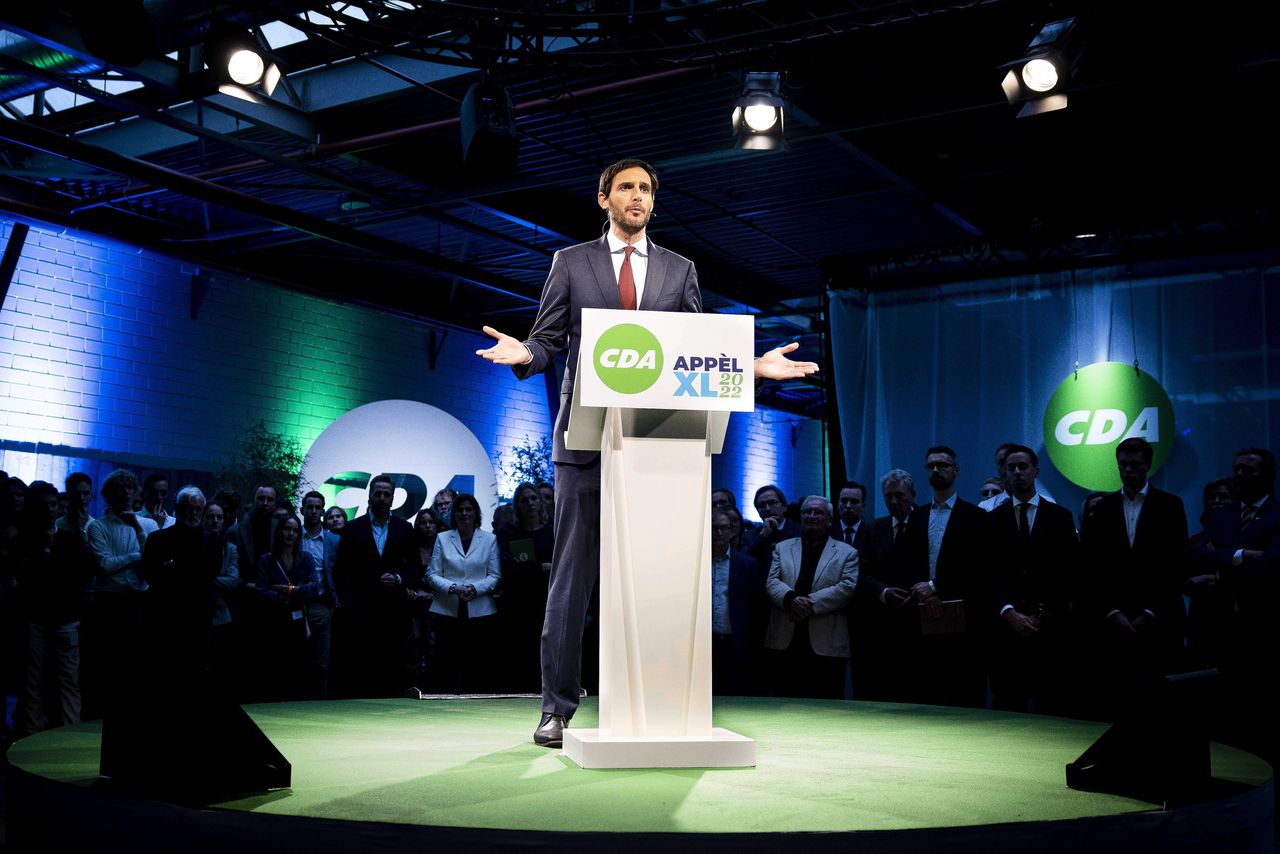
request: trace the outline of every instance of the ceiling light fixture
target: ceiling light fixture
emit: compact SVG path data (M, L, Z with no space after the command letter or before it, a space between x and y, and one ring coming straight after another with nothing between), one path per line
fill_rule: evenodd
M744 80L744 91L735 104L732 116L732 128L736 139L735 148L749 150L786 150L785 127L785 103L781 95L781 72L746 72Z
M1030 43L1024 56L1001 67L1007 71L1001 85L1005 95L1011 105L1023 104L1018 114L1019 118L1064 109L1068 103L1066 88L1068 80L1074 71L1079 52L1077 48L1075 18L1069 18L1045 25Z

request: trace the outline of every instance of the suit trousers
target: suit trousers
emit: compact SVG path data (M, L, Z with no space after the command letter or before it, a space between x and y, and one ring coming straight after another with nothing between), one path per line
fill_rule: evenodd
M541 647L543 713L572 717L578 706L582 677L583 634L592 594L599 575L600 545L600 464L598 459L588 466L556 463L555 540Z

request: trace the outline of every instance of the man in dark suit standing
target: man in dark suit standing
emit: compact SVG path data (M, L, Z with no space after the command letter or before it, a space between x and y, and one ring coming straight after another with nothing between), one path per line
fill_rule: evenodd
M1185 615L1181 589L1188 567L1189 537L1183 500L1150 484L1147 477L1154 457L1151 444L1137 437L1120 442L1115 453L1123 490L1103 497L1080 533L1087 579L1080 592L1088 622L1094 627L1097 696L1092 713L1105 717L1113 717L1142 694L1151 679L1176 667L1182 644Z
M913 676L902 664L918 657L921 640L916 604L912 603L907 568L908 523L915 506L916 492L913 476L903 469L892 469L880 478L880 487L887 514L861 526L868 531L866 551L859 546L860 563L864 558L868 568L860 571L855 599L856 619L851 619L851 630L858 635L853 648L854 699L896 702L910 701Z
M913 510L907 528L905 579L921 620L922 642L918 659L911 665L914 671L912 692L917 702L946 705L980 707L985 704L985 676L980 657L982 571L989 556L989 525L986 512L955 495L955 481L960 469L953 449L940 445L927 449L925 464L933 494L932 501ZM960 602L962 620L952 613L951 602Z
M547 370L556 355L568 348L559 412L553 432L553 462L556 467L555 543L542 645L542 717L534 736L535 743L551 747L561 746L563 729L578 707L581 680L582 637L586 612L599 571L600 471L598 452L566 449L564 441L577 369L582 308L701 312L701 296L693 262L658 246L645 236L659 182L655 169L644 161L626 158L605 169L599 180L597 202L608 218L607 232L599 239L556 252L530 336L523 342L487 326L483 328L497 343L476 353L494 364L510 365L521 380ZM805 376L818 370L814 363L793 363L784 356L799 345L791 344L756 359L755 376L780 379Z
M334 649L338 656L337 668L348 696L386 697L400 695L408 685L406 661L410 624L410 613L406 587L419 587L424 572L411 523L390 514L396 486L386 474L374 476L369 485L369 512L348 523L342 530L332 573L341 606L335 632Z
M712 694L717 695L743 695L759 692L759 674L768 604L765 594L765 575L760 572L757 562L741 552L733 551L730 542L735 525L725 510L712 510L712 627L713 637L712 660Z
M1067 697L1067 633L1070 608L1069 578L1077 566L1077 539L1071 512L1045 499L1037 492L1038 458L1033 449L1016 444L1009 447L1003 466L1010 498L989 513L993 542L989 607L982 619L991 623L991 685L994 709L1022 712L1063 713Z
M838 515L830 530L830 537L855 548L859 555L859 576L855 594L849 605L850 657L853 697L859 700L871 699L875 693L876 665L887 652L880 643L884 627L880 619L883 606L879 600L884 587L877 575L874 556L871 550L871 523L863 517L868 492L864 485L850 481L840 487L833 502Z
M787 501L781 488L773 483L758 488L753 499L753 504L761 520L760 526L744 533L742 540L742 550L759 564L762 575L767 575L772 562L773 553L779 543L800 536L800 524L787 519Z
M1231 739L1275 765L1278 755L1274 719L1275 664L1280 638L1273 609L1280 586L1280 503L1273 495L1276 470L1275 456L1264 448L1246 448L1235 453L1232 481L1239 503L1213 512L1196 547L1195 562L1203 583L1214 583L1226 598L1230 619L1219 660L1226 696L1223 708L1231 709L1228 728Z

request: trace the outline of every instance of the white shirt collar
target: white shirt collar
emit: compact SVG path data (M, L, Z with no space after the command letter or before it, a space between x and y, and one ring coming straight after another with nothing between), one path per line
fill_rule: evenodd
M1147 481L1137 495L1143 498L1147 495L1150 484L1151 482ZM1137 497L1130 499L1127 493L1122 488L1120 492L1125 501L1135 502L1139 499Z
M624 251L624 249L628 244L616 236L611 227L606 234L609 248L611 253L619 253ZM634 244L635 253L643 257L647 257L649 251L648 247L649 239L646 237Z
M942 503L949 509L953 509L959 493L952 492L954 493ZM939 507L939 504L935 498L932 502L932 504L935 508Z

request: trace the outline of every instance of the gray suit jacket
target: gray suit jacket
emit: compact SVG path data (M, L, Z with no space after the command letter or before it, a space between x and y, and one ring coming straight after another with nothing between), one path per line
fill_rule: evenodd
M853 598L858 578L859 558L857 550L843 542L828 538L815 571L810 597L815 613L809 619L809 635L813 651L818 655L834 657L849 657L850 653L846 607ZM790 646L796 625L782 605L787 593L793 590L799 575L802 556L802 539L798 537L778 543L775 549L766 585L767 592L774 606L771 612L764 645L769 649L784 650Z
M539 310L529 337L525 342L532 355L532 362L512 368L520 379L540 373L550 365L554 356L568 347L568 359L561 390L561 403L553 438L553 462L588 466L598 460L599 452L567 450L564 444L576 373L582 308L621 309L620 298L606 236L602 235L599 239L560 250L554 256L551 269L543 290ZM639 310L701 312L701 299L694 264L681 256L658 247L650 239L646 278Z

